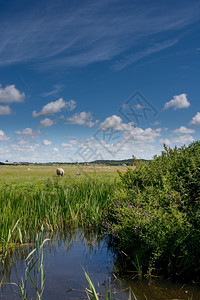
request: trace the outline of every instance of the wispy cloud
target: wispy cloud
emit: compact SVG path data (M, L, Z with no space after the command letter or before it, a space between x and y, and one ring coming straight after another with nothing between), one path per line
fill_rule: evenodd
M68 111L73 111L76 107L76 101L71 99L70 101L69 99L68 103L67 101L65 106Z
M123 1L89 1L80 2L78 6L67 1L59 2L49 0L43 2L38 6L33 5L21 12L16 12L14 16L6 15L0 19L0 25L1 29L0 36L1 43L0 48L0 65L29 62L34 63L41 67L70 66L79 66L86 65L96 62L115 59L118 55L123 54L124 58L119 62L114 63L114 67L119 69L143 57L171 46L176 43L176 38L173 40L175 33L189 25L194 24L199 17L200 2L196 1L185 1L183 5L178 2L171 5L167 3L150 3ZM155 43L143 50L147 40L150 41L154 40ZM48 6L48 12L46 15L42 6ZM131 56L128 51L135 54ZM54 92L54 89L46 94ZM165 35L168 31L167 39Z
M64 101L63 98L59 98L57 101L53 101L49 103L48 103L44 106L43 106L41 111L37 113L34 109L33 114L32 112L33 117L42 117L52 115L59 112L65 108L69 111L73 110L76 106L75 102L74 100L70 100L69 102Z
M161 124L161 121L154 121L152 125L155 126L157 126Z
M62 143L61 146L67 150L77 150L77 149L73 143L72 145L69 141L68 143Z
M57 96L61 91L63 87L63 85L55 85L53 89L53 90L46 92L44 92L40 95L43 97L47 97L55 95Z
M144 50L139 51L133 54L130 54L123 57L121 59L114 63L113 68L113 69L117 71L121 70L127 66L137 61L150 55L161 51L167 48L174 46L178 41L179 40L173 40L169 41L165 41L162 43L157 43L154 45Z
M20 145L24 145L28 144L28 141L27 141L22 138L18 138L17 140L17 144Z

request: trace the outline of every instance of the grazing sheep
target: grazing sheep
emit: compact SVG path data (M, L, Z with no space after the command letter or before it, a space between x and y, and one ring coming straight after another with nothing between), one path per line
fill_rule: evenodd
M61 168L57 168L56 173L58 176L63 176L64 174L64 170Z

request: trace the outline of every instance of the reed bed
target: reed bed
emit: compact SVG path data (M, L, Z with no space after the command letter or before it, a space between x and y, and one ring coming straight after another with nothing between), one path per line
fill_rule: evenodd
M14 227L17 221L24 241L31 242L31 238L39 231L42 225L48 231L63 230L69 227L76 227L80 226L86 228L94 227L99 228L111 203L112 195L118 183L112 180L97 179L89 177L85 177L69 181L59 178L51 178L40 188L36 185L26 186L26 188L10 185L1 189L0 194L0 232L2 240L6 240L9 234L10 229ZM19 242L19 236L13 234L13 242Z

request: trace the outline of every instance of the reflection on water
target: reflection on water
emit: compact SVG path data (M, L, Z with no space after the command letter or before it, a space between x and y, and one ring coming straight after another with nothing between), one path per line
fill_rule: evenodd
M88 299L84 291L87 284L84 274L83 268L88 272L95 286L97 291L105 295L105 291L106 281L110 282L112 290L115 294L116 299L128 299L128 292L130 287L138 300L184 299L191 299L195 300L200 299L200 291L198 285L193 285L173 284L165 280L153 280L150 285L147 281L134 280L130 277L121 278L116 271L115 257L111 250L108 248L107 237L101 237L93 232L84 232L80 230L71 231L54 234L48 237L52 240L44 246L44 254L45 268L47 272L45 282L45 288L43 296L43 300L78 299ZM33 245L16 248L12 256L6 258L4 267L1 271L1 278L2 282L15 282L20 283L21 277L24 273L24 260L33 248ZM20 299L13 291L14 287L7 284L2 284L0 292L0 299L11 300ZM34 287L30 284L28 285L29 299L34 295ZM133 295L131 299L135 299ZM100 298L105 300L105 297Z

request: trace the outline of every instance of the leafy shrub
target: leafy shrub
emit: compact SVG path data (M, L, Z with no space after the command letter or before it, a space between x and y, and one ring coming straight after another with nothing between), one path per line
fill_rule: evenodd
M196 142L186 147L170 149L165 146L161 156L155 156L153 160L148 163L140 163L135 170L128 169L126 173L120 173L120 177L123 184L122 189L117 191L109 213L109 218L110 222L108 227L115 237L119 251L123 251L127 255L134 266L139 262L145 274L164 274L176 277L178 276L182 278L191 277L197 278L200 274L200 223L199 219L200 213L199 205L200 197L200 142Z

